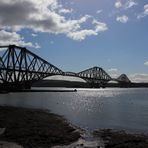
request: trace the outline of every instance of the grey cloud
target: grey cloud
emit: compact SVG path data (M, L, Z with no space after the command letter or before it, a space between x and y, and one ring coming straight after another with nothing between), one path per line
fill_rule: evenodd
M57 26L56 22L53 22L55 21L51 18L47 18L49 19L37 20L31 20L28 22L29 24L28 23L29 27L28 28L31 26L33 30L41 31L46 32L47 31L48 33L49 30L53 31L57 31Z
M39 12L38 11L34 6L33 3L32 3L28 1L18 1L15 3L6 3L2 1L0 1L0 24L6 26L12 26L17 25L17 26L21 25L25 25L27 22L30 14L35 13Z
M80 32L80 30L84 34L84 30L86 33L87 28L83 29L81 28L81 24L86 22L89 17L90 16L86 15L80 18L76 19L67 18L63 15L57 12L59 12L63 10L70 10L68 9L64 9L62 5L59 4L57 0L47 0L49 1L41 0L37 1L33 0L1 0L0 3L0 29L8 29L12 31L16 31L20 30L24 28L32 29L35 32L44 32L53 33L55 34L62 33L71 38L74 39L73 37L68 34L74 34ZM96 29L92 29L91 28L92 32L100 32L100 30L96 31ZM87 30L87 34L92 35L96 35L96 33L89 33ZM53 7L57 9L58 9L58 11L53 9ZM88 35L84 35L84 36L83 39L86 39L84 38ZM97 27L101 25L96 25ZM105 30L101 30L103 31L107 30L106 28Z

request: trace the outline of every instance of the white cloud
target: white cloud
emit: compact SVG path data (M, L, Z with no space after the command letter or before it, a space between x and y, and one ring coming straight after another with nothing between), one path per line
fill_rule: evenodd
M144 5L144 14L147 15L148 15L148 4Z
M101 22L96 21L98 20L93 20L92 24L96 25L95 26L95 29L85 29L73 32L71 32L67 35L74 40L82 41L83 40L88 36L97 35L101 32L103 32L107 30L108 28L106 24Z
M104 10L97 10L97 12L95 13L99 14Z
M115 7L117 8L121 8L123 6L121 2L121 0L120 2L119 0L115 2Z
M29 47L37 48L41 48L41 46L37 43L34 44L34 46L32 42L32 46ZM27 46L27 45L26 44L26 46Z
M118 69L116 68L111 68L107 70L110 72L118 72Z
M26 46L36 48L40 48L40 45L39 47L38 43L33 44L32 42L25 42L23 37L22 37L18 34L15 32L8 32L4 30L1 30L0 33L0 44L1 46L6 45L14 44L20 46Z
M61 9L60 8L59 13L67 14L68 13L72 13L73 11L73 9L63 9L65 8Z
M148 82L148 74L134 73L136 74L131 74L129 77L129 79L133 82Z
M83 35L82 39L86 37L84 36L97 35L94 33L88 33L89 32L87 28L82 29L82 24L87 22L88 18L90 18L90 16L86 15L81 17L81 18L76 19L72 19L64 16L65 13L70 13L74 10L70 9L66 9L56 0L13 0L15 1L9 0L1 0L0 3L0 29L4 30L8 29L12 31L17 31L26 28L33 30L35 32L45 32L57 34L61 33L65 35L74 39L72 34L76 34L80 32L88 35ZM95 31L94 29L91 30ZM87 33L83 33L86 32L88 32Z
M115 3L115 7L118 8L128 9L133 7L134 6L138 5L138 3L134 0L128 0L124 3L121 2L121 0L117 0Z
M112 68L108 69L108 71L109 75L113 78L115 78L119 77L119 72L117 68Z
M146 16L148 16L148 4L147 4L145 5L144 6L144 11L137 16L138 19L142 18Z
M128 0L125 5L125 9L128 9L133 7L134 6L138 5L137 1L136 3L135 0Z
M127 23L129 19L128 16L124 15L122 16L117 16L116 21L123 23Z
M148 61L144 62L144 65L147 66L148 66Z
M103 32L107 30L108 30L107 24L102 22L100 22L94 19L92 23L96 25L95 28L96 28L95 32L99 33L97 32Z
M37 37L38 35L33 33L31 34L33 37Z
M97 35L97 32L93 30L79 30L81 31L71 32L67 35L74 40L76 40L81 41L85 39L87 35L88 36Z

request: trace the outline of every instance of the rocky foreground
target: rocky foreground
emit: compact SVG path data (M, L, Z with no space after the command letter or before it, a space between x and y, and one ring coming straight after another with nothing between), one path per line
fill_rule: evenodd
M37 109L13 108L15 107L0 107L0 128L4 130L0 134L0 141L3 141L14 142L24 147L25 148L40 148L38 147L47 148L57 145L66 145L71 143L75 141L80 138L80 133L76 131L74 127L70 126L70 124L64 119L60 116L50 113L46 111L42 111ZM2 143L1 145L0 143L0 148L1 148Z
M94 136L100 138L104 141L104 147L107 148L148 148L148 135L140 134L133 134L127 133L124 131L117 131L110 129L99 129L101 130L97 130L93 132Z
M112 148L148 148L148 135L138 134L130 134L123 131L114 131L110 129L103 129L97 130L93 132L93 137L88 137L80 134L80 131L75 128L68 123L64 118L58 115L51 113L48 111L36 109L30 109L10 107L0 107L0 148L48 148L52 147L59 148Z

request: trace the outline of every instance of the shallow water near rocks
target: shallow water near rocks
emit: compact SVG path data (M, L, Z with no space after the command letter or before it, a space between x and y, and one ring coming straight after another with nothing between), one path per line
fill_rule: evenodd
M89 131L85 131L81 136L81 138L77 141L69 145L59 146L55 146L51 148L105 148L104 142L103 139L99 138L99 137L97 138L92 135Z

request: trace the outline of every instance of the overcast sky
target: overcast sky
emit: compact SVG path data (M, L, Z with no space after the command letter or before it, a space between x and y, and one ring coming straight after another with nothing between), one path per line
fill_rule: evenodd
M101 67L113 77L116 77L123 73L126 73L132 81L141 82L148 82L148 0L0 0L0 45L14 44L27 47L29 49L64 71L69 71L78 72L94 66Z

